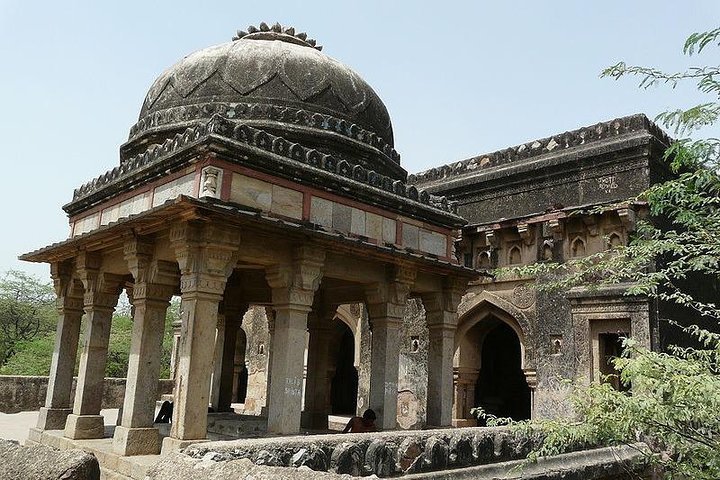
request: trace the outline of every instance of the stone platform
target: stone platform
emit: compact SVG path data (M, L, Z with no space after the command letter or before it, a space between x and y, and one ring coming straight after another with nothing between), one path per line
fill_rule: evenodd
M113 436L116 426L105 424L104 439L77 440L66 438L63 430L51 430L41 431L35 428L31 428L25 441L25 445L42 444L65 450L78 448L94 454L98 458L101 468L102 478L109 480L143 480L151 467L160 461L162 455L149 455L121 456L113 451ZM208 414L208 441L222 441L242 439L257 439L275 436L267 434L267 419L263 417L226 412ZM350 417L344 416L329 416L329 431L304 431L305 434L316 434L335 433L343 428ZM155 424L162 438L169 437L171 424Z

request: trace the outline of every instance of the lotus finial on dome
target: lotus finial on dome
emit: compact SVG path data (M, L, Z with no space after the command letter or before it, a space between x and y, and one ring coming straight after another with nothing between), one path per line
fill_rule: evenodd
M283 27L279 22L275 22L271 27L265 22L261 22L257 27L252 25L248 26L247 31L242 30L238 30L232 38L233 41L244 39L278 40L309 47L321 51L323 47L317 44L316 40L308 37L305 32L296 33L295 27Z

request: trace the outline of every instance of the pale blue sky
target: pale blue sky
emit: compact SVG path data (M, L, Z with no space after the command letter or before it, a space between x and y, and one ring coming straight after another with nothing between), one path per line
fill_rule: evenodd
M51 2L0 0L0 106L0 164L3 168L0 196L4 228L0 249L0 271L20 268L46 277L49 267L18 262L16 256L67 237L67 220L60 207L71 199L72 189L118 164L118 148L135 122L147 88L160 72L191 51L229 40L237 29L264 21L293 25L325 45L324 52L351 66L371 84L385 102L393 120L396 144L406 170L414 172L627 114L645 112L651 118L665 109L689 105L700 99L691 88L638 90L634 81L615 82L597 77L602 68L619 61L677 69L695 63L711 62L713 58L683 59L680 46L690 33L718 26L719 1L479 1L456 2L364 1L261 1L191 2L181 1Z

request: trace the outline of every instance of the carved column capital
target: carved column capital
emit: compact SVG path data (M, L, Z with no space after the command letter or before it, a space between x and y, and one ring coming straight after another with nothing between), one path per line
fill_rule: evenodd
M295 250L292 265L276 265L266 269L266 279L272 290L273 303L275 307L286 305L292 305L303 306L309 310L313 303L315 292L318 288L322 279L325 256L324 250L308 246L301 246Z
M172 227L170 234L170 239L175 252L181 276L180 289L182 293L199 293L222 296L228 278L236 265L239 254L240 238L240 231L236 228L196 222L184 222Z
M125 278L122 276L105 272L101 267L102 263L102 259L99 254L86 252L82 252L78 257L77 264L77 270L78 276L84 287L84 304L86 308L91 306L95 308L113 309L117 305L118 298L124 287L125 282Z
M380 282L369 285L365 290L367 303L368 313L371 318L387 317L400 318L403 316L408 296L414 286L416 274L414 269L403 266L393 266L388 272L388 276L386 282Z
M77 274L74 263L70 261L51 263L51 276L56 297L56 307L60 313L75 311L79 313L83 311L84 303L83 297L84 293L84 289L81 281L77 278Z

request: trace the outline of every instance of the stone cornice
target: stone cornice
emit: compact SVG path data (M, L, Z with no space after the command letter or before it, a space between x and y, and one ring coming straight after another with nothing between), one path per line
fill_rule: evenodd
M318 174L331 175L334 181L347 184L348 190L357 191L356 185L360 183L376 203L384 204L392 210L406 212L409 208L418 210L419 216L433 219L433 223L458 226L466 223L455 213L455 205L444 197L432 195L427 191L420 191L414 186L367 169L360 165L354 165L329 155L245 124L237 124L215 115L207 124L187 128L184 133L167 140L161 145L154 145L141 154L126 160L119 166L75 190L73 201L63 207L69 214L77 214L118 194L120 190L124 191L140 186L150 178L154 178L187 165L185 157L192 148L204 147L214 139L224 142L231 142L262 150L273 155L273 159L288 165L277 165L269 169L278 174L289 168L300 168L312 177ZM241 162L250 164L254 159L246 158ZM263 165L267 168L267 161L261 161Z
M595 142L617 139L624 135L645 132L664 146L669 146L672 140L662 129L652 122L643 113L619 118L544 138L494 152L477 156L457 162L414 174L407 177L410 183L424 184L442 183L466 176L477 174L483 171L502 166L515 162L551 154L556 154L576 147L587 146Z
M145 134L151 134L156 131L165 132L168 127L186 128L192 124L202 124L203 120L218 115L226 119L254 121L281 122L283 127L289 124L307 128L317 129L342 136L363 144L373 153L400 166L400 154L383 139L373 132L347 120L323 113L295 107L283 107L276 105L257 102L214 102L210 103L174 107L153 113L139 120L130 130L130 140L121 147L121 155L135 144L134 140Z

